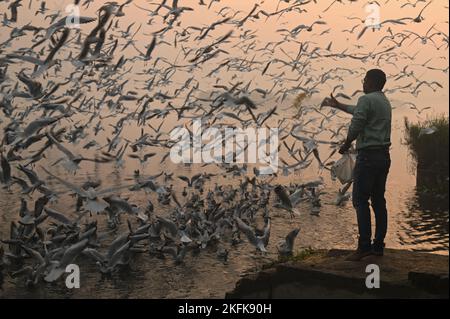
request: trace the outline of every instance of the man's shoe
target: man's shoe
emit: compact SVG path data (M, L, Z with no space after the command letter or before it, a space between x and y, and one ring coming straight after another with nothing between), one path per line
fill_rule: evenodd
M372 254L372 252L371 250L367 250L363 251L358 249L359 250L357 250L346 258L345 260L348 261L358 261L367 256L368 256Z
M385 245L384 243L380 245L378 244L373 244L372 247L372 254L376 256L383 256L384 254L384 249Z

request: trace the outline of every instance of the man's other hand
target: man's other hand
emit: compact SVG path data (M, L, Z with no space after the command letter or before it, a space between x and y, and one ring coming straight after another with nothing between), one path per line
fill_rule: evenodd
M351 143L348 143L346 142L340 147L339 152L339 153L343 155L343 154L348 153L349 150L351 146Z

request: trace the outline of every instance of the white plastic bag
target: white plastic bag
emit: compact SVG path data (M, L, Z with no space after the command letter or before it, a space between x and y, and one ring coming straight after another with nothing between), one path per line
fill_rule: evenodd
M342 184L346 184L352 181L353 179L353 172L355 165L355 154L347 153L346 153L332 166L331 170L332 178L337 178Z

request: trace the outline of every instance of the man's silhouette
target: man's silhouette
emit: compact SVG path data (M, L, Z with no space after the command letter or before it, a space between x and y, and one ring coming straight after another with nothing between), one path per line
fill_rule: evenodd
M353 178L353 205L356 210L359 232L358 249L346 259L355 261L371 254L383 256L384 242L387 230L387 214L386 203L384 195L386 182L391 163L389 149L391 143L390 139L391 133L391 117L392 111L390 103L382 91L386 82L386 75L382 70L373 69L367 72L363 82L363 88L365 95L359 98L357 105L353 106L340 103L332 96L324 101L324 105L336 108L353 115L347 138L339 151L342 155L348 151L352 143L356 139L357 158ZM369 199L375 215L376 227L374 239L372 244L371 217L369 203Z

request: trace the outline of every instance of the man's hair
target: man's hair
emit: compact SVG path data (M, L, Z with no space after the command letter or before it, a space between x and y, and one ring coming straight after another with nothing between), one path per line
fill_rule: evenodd
M381 91L384 87L387 80L386 77L386 75L382 70L378 69L372 69L367 72L367 78L372 82L376 89L380 90Z

